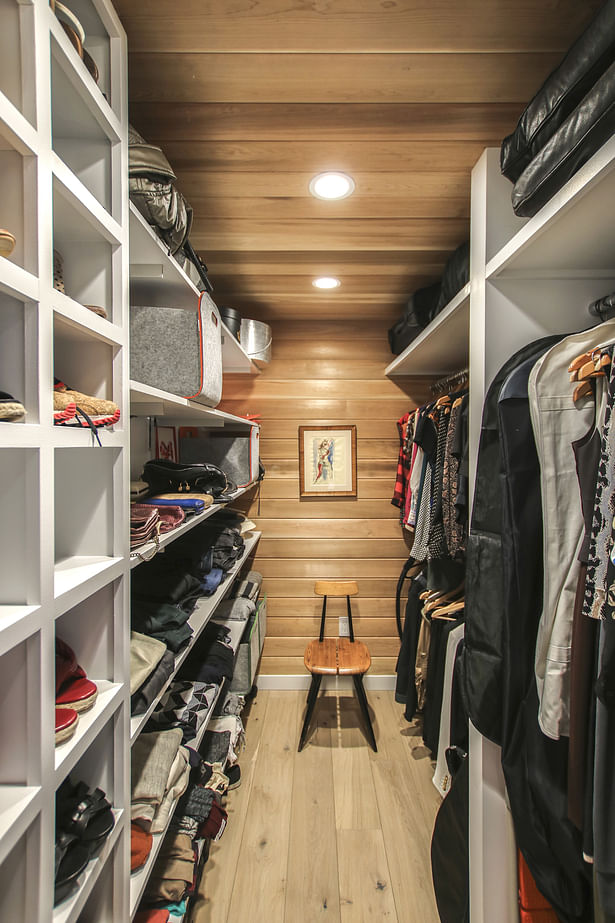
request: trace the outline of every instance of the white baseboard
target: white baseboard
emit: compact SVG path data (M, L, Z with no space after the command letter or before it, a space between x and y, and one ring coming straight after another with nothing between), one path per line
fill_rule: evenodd
M308 690L311 679L310 674L287 675L265 675L259 674L256 678L256 684L260 690ZM364 680L364 688L378 690L395 690L396 677L393 673L385 675L365 675ZM353 687L352 678L348 676L343 677L335 676L325 677L321 689L351 690Z

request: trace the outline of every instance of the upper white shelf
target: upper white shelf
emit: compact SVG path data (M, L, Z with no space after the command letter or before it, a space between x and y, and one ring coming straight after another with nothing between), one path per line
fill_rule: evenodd
M171 418L183 421L191 421L194 425L208 427L222 427L229 425L235 428L252 426L256 424L244 418L227 413L172 394L142 383L131 381L130 386L131 416L155 416Z
M387 376L425 375L443 375L459 370L468 364L469 352L470 284L469 282L455 297L385 370Z
M184 308L195 308L201 293L185 271L173 257L131 201L130 206L130 281L131 303L143 305ZM223 322L222 327L222 346L223 372L230 373L258 374L259 370L251 360L239 342Z
M574 278L589 274L595 277L604 273L605 277L612 277L614 264L612 242L615 235L615 213L612 207L615 196L615 135L571 178L535 216L529 219L499 251L487 262L486 273L487 279L502 277Z

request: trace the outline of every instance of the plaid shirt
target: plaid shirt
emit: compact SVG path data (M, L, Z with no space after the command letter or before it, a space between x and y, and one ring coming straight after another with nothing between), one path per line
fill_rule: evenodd
M403 510L405 503L406 492L410 476L411 460L406 454L405 449L405 437L407 425L410 418L410 414L406 413L398 420L397 424L400 441L400 446L395 484L393 497L391 503L395 506Z

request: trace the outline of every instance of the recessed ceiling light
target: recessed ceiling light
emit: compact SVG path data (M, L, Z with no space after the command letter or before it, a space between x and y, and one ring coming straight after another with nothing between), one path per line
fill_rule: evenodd
M313 177L309 184L309 190L312 195L321 199L340 199L351 195L355 188L355 184L352 178L346 174L334 172L326 172Z
M313 286L320 289L333 289L338 287L342 284L339 279L331 277L319 277L321 278L314 279L312 283Z

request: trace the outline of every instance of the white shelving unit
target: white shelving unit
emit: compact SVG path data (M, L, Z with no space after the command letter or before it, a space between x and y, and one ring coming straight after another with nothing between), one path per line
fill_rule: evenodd
M0 686L3 738L0 760L0 919L69 923L84 913L93 922L128 918L129 814L128 556L129 404L127 340L128 300L127 92L126 37L109 0L73 0L70 5L86 30L86 46L101 72L97 86L45 0L5 0L0 7L3 55L0 64L0 185L3 225L14 233L18 243L9 258L0 257L0 387L26 404L25 422L0 424L4 527L0 541ZM98 856L91 860L74 894L54 909L55 791L67 775L104 789L115 810L116 826ZM64 744L54 747L55 635L68 642L100 692L94 708L81 716L76 734ZM117 401L122 419L112 430L100 431L101 449L86 431L53 426L53 375L79 390ZM65 295L53 288L53 249L64 256ZM94 315L84 304L105 306L109 320Z
M467 366L469 352L470 284L468 283L452 300L385 370L385 374L391 377L410 375L427 375L442 376L461 369Z

